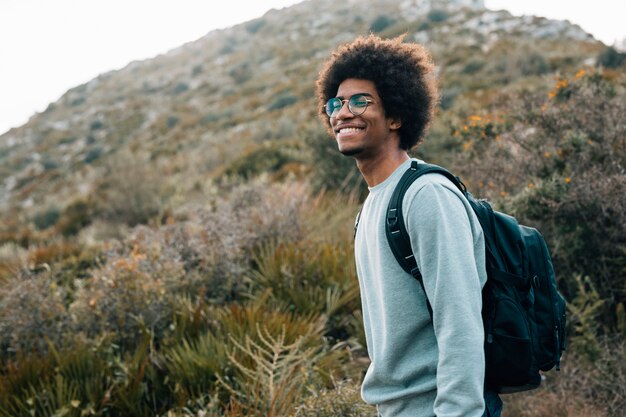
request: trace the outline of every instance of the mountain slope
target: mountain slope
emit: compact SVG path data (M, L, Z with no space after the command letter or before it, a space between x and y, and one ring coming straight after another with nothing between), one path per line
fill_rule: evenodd
M278 143L298 150L305 130L318 128L314 96L314 82L321 63L336 45L372 31L388 37L406 34L406 39L423 43L430 48L439 67L443 92L442 111L453 111L457 104L481 106L494 91L517 86L532 86L534 81L555 71L573 69L592 62L604 46L573 24L534 17L516 17L505 11L487 11L480 0L346 1L310 0L281 10L273 10L259 18L227 29L212 31L202 38L150 60L132 63L122 69L104 74L85 84L71 89L58 101L20 127L0 136L0 214L18 224L28 224L41 210L62 210L78 199L88 199L117 184L107 179L112 171L134 164L145 164L159 181L176 189L161 195L165 200L173 194L182 195L223 173L240 157Z

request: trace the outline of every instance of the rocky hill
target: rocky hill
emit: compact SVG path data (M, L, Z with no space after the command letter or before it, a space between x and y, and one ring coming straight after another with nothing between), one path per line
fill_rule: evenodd
M242 156L254 155L278 144L299 153L302 136L317 125L313 83L322 62L336 45L372 31L388 37L405 34L407 39L426 44L432 51L439 70L443 92L442 113L463 106L482 106L494 92L507 88L530 88L539 79L557 71L572 70L592 62L604 46L576 25L537 17L516 17L505 11L486 10L481 0L405 0L347 1L309 0L285 9L268 11L264 16L230 28L209 32L206 36L150 60L134 62L119 70L105 73L85 84L73 88L41 113L32 117L29 122L0 136L0 214L11 226L31 224L42 213L59 213L78 200L88 199L119 186L140 167L151 172L156 184L171 187L158 198L184 200L186 195L234 168ZM437 130L434 126L431 141L437 142Z

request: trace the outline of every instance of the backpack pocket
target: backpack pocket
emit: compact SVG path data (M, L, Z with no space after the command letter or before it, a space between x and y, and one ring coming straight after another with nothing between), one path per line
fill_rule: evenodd
M532 341L526 312L521 310L518 303L509 298L501 298L496 300L491 316L486 327L486 364L487 371L486 378L488 383L493 386L515 386L527 384L531 373L532 361Z

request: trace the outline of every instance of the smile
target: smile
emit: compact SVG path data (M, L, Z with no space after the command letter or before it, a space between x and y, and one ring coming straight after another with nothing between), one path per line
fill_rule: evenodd
M363 130L363 128L350 127L346 127L338 130L338 133L341 134L346 134L355 133Z

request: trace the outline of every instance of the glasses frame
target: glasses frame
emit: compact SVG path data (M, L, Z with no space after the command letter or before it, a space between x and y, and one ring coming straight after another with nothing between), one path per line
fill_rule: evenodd
M356 94L347 99L340 99L336 97L329 99L324 106L325 111L329 118L337 117L336 115L343 107L346 102L348 103L348 109L354 116L358 116L364 113L370 103L375 103L375 101L369 98L363 94ZM353 109L351 103L355 97L363 97L366 103L362 110L363 111L355 112ZM329 112L329 103L334 100L341 100L341 106L332 113Z

